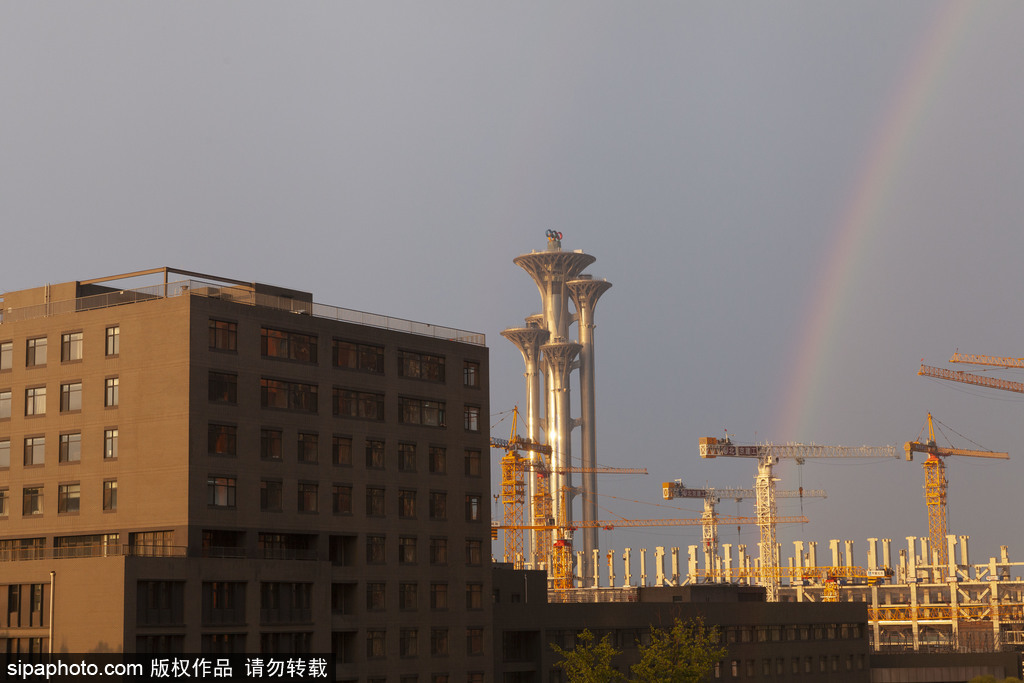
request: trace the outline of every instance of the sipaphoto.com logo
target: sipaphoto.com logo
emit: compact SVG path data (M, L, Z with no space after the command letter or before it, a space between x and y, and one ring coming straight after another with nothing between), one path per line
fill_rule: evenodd
M85 662L85 660L68 662L59 659L55 662L37 663L20 661L8 663L6 669L8 678L15 679L29 680L88 677L93 678L100 676L142 676L145 672L144 665L133 663L109 663L101 664Z

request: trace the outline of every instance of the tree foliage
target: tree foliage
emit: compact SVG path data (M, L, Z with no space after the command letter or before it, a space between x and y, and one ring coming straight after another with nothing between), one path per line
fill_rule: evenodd
M595 643L596 636L586 628L581 634L577 635L574 650L568 651L552 643L551 648L563 658L556 665L564 670L569 681L573 683L614 683L626 680L624 676L612 666L612 659L622 652L614 648L610 640L610 634L604 635L599 642Z
M631 667L633 677L629 679L613 667L612 660L622 652L613 647L608 633L598 641L592 632L585 630L577 636L574 649L569 651L551 643L552 649L562 658L556 665L565 671L569 683L615 683L629 681L636 683L697 683L710 674L715 663L726 655L726 648L719 646L717 628L707 628L701 618L683 622L677 618L670 629L661 629L651 626L651 644L639 646L640 661Z
M707 628L702 619L698 618L684 622L677 618L670 629L666 630L651 627L651 645L640 645L640 662L630 667L637 683L696 683L702 680L712 671L714 664L727 654L726 648L718 645L718 628Z

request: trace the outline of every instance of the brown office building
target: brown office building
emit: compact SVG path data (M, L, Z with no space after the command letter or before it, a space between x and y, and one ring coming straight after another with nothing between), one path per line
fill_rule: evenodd
M488 352L482 335L316 304L309 293L173 270L158 270L6 293L0 322L0 652L173 652L334 652L339 680L482 681L492 661L488 438ZM137 287L141 277L157 283Z

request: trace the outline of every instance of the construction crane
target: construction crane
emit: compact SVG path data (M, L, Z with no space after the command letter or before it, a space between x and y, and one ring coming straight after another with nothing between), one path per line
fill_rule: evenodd
M758 460L758 473L755 479L756 510L760 535L759 549L762 567L765 571L762 583L766 589L766 597L769 602L778 601L779 585L777 547L775 523L777 519L775 480L772 474L773 464L781 459L794 459L799 465L809 458L895 457L895 446L874 447L870 446L850 447L794 443L782 445L768 443L756 445L735 445L729 438L701 437L700 442L700 454L701 458L732 457L752 458Z
M525 490L525 475L531 460L521 456L519 450L525 450L550 456L552 452L551 447L520 436L516 433L518 416L518 407L513 410L512 424L509 439L503 439L491 436L490 446L506 450L501 460L502 481L501 486L501 497L503 509L504 547L504 562L514 562L516 569L522 568L524 547L523 542ZM532 501L535 515L544 513L542 501ZM550 515L550 501L547 512L544 518Z
M646 468L581 467L553 468L542 458L525 458L520 455L521 450L548 456L552 454L552 446L539 443L517 434L518 407L514 407L511 430L508 440L491 436L490 445L506 451L501 461L502 480L501 487L501 497L503 508L503 524L495 528L504 529L504 562L513 562L516 569L521 569L524 558L523 530L536 530L532 550L535 561L542 549L550 547L564 548L566 544L555 546L550 542L550 531L565 527L564 523L558 526L552 518L551 492L548 483L550 473L592 473L647 474ZM524 524L525 493L525 478L530 470L536 474L538 483L531 506L532 520L551 520L551 524ZM571 542L567 546L571 552Z
M704 503L703 521L703 543L706 566L711 566L712 558L718 553L718 524L720 520L716 512L716 506L722 498L740 500L756 496L756 490L745 488L688 488L680 481L662 483L663 497L666 501L678 498L700 498ZM827 498L825 491L820 489L808 490L801 488L797 490L775 491L775 498Z
M947 519L946 512L948 483L945 474L945 458L951 455L1004 459L1009 459L1008 453L954 448L938 447L936 443L932 415L929 411L927 419L928 441L923 443L918 441L906 442L904 446L907 461L912 461L914 452L929 454L923 465L925 472L925 496L928 514L929 534L931 546L938 555L938 563L939 567L948 565L948 551L946 542L947 530Z
M1018 393L1024 393L1024 383L979 375L962 371L957 371L926 365L922 360L918 374L924 376L993 388ZM960 354L958 349L950 359L950 363L965 363L1004 368L1019 368L1024 367L1024 359L1019 358L999 357L975 354Z

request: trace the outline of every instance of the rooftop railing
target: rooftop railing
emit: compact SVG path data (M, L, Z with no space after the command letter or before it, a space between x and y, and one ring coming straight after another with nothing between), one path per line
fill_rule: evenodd
M302 301L287 297L256 293L252 288L240 286L227 286L196 280L184 280L127 290L120 290L66 300L18 308L0 310L0 324L150 301L186 295L206 296L246 305L258 306L321 318L482 346L486 344L485 334L327 305Z

